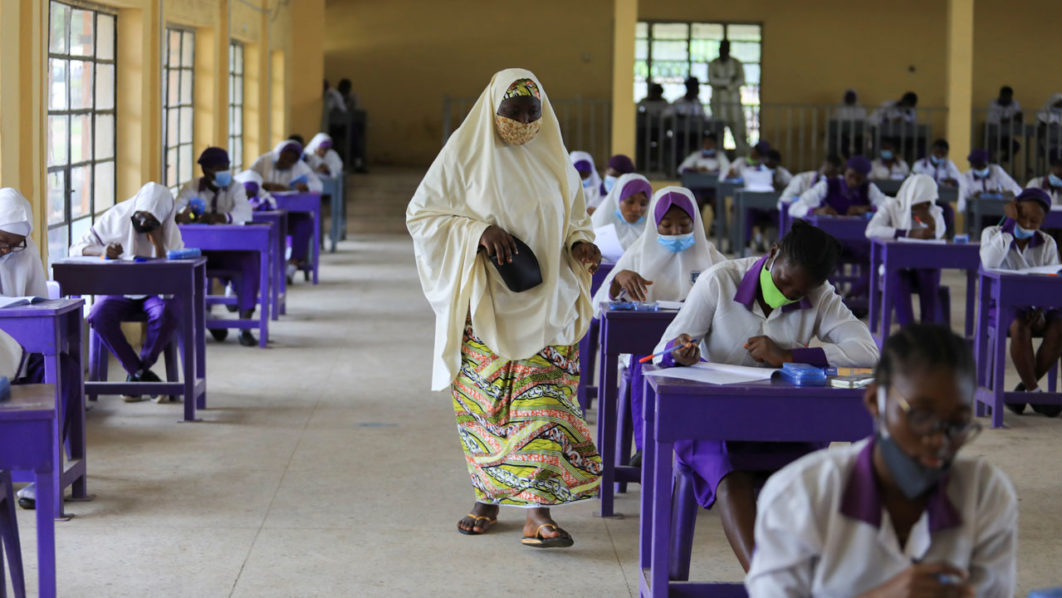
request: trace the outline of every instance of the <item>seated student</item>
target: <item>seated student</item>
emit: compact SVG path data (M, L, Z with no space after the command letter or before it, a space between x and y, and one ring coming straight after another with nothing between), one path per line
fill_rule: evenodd
M81 240L70 248L70 255L100 256L113 259L141 257L156 258L165 257L168 251L183 248L184 244L174 218L174 200L168 189L156 183L147 183L132 198L115 205L98 218ZM176 330L178 322L178 309L173 298L138 295L134 296L99 296L88 317L89 323L109 350L115 355L127 373L127 381L157 382L162 380L150 370ZM147 318L146 338L138 356L121 331L121 323L135 314L145 314ZM126 402L140 401L139 395L122 395Z
M766 252L765 233L772 226L776 230L779 225L778 214L775 210L752 208L747 210L745 238L749 240L749 248L758 253ZM781 153L777 149L771 148L766 154L763 165L771 176L771 185L775 191L783 191L793 179L793 175L781 165L782 158ZM750 187L750 179L744 176L746 188Z
M965 212L967 201L972 198L977 198L986 194L1008 194L1016 195L1021 193L1021 188L1008 173L998 165L989 163L989 153L983 149L975 149L967 156L971 168L963 174L962 189L957 208L959 212Z
M617 263L602 284L593 300L595 310L599 310L602 303L621 298L647 302L664 300L683 301L701 273L726 259L705 236L693 194L687 188L670 186L661 189L653 195L650 213L654 219L655 226L647 226L644 233ZM639 452L643 447L642 422L643 404L642 365L635 356L625 374L625 381L629 381L635 442Z
M230 161L226 150L218 147L210 147L203 151L198 160L204 175L197 180L189 181L181 189L176 200L175 219L178 224L201 223L206 224L243 224L252 220L252 207L247 198L244 185L234 181L230 171ZM239 302L237 307L241 319L251 319L256 308L259 289L259 256L256 252L204 251L209 269L239 270L242 274L239 279L239 287L234 289ZM239 335L239 343L244 346L257 346L257 341L250 330L243 329ZM228 335L228 328L210 328L210 332L216 340L223 341ZM191 201L197 198L203 202L202 214L198 214ZM227 287L235 281L224 281Z
M328 134L323 132L315 135L306 147L305 159L315 173L328 177L342 177L343 163L338 153L333 150L333 140Z
M620 176L624 174L633 173L635 169L634 164L630 157L623 154L615 154L610 157L599 190L599 195L603 198L610 192Z
M895 153L896 143L893 139L887 138L881 138L881 148L879 152L879 158L872 161L872 168L869 177L874 180L901 180L907 177L910 172L908 164L900 157Z
M1050 197L1054 208L1062 207L1062 152L1056 149L1051 152L1049 156L1050 172L1045 176L1032 178L1027 183L1026 188L1042 188Z
M779 150L771 148L767 153L764 163L768 170L772 172L772 183L776 191L783 191L791 181L793 177L792 173L782 165L782 156Z
M819 170L807 171L795 175L783 191L779 199L778 209L787 209L788 205L799 199L802 194L822 181L842 176L842 161L839 155L831 154L826 157Z
M1028 188L1005 207L1006 219L1002 225L988 227L981 233L980 252L982 266L986 268L1019 269L1060 264L1056 241L1040 229L1050 205L1050 199L1042 189ZM1046 312L1033 305L1018 315L1010 325L1011 356L1021 381L1015 391L1040 392L1038 382L1053 365L1057 364L1062 352L1062 310L1052 309ZM1057 405L1033 405L1033 409L1040 413L1056 415L1062 411ZM1042 335L1043 340L1038 351L1034 354L1032 347L1033 334ZM1024 411L1024 403L1006 405L1016 413Z
M785 362L806 363L817 366L872 366L878 359L878 350L865 324L854 317L826 278L835 271L841 246L823 230L797 220L788 234L765 257L730 260L716 265L700 275L680 311L653 352L672 351L657 360L663 367L696 365L702 355L711 362L739 365L781 367ZM820 447L816 444L694 441L675 443L676 459L694 472L694 487L698 503L707 508L718 500L724 532L742 566L747 570L753 551L753 526L755 519L755 486L769 472L741 470L745 458L770 458L780 466ZM821 341L821 347L808 347L813 338Z
M288 138L289 141L293 141L299 144L300 148L305 147L306 144L304 138L299 134L291 134Z
M915 162L911 173L928 175L939 185L945 185L953 187L959 187L962 180L962 175L955 163L948 158L950 146L945 139L938 139L933 142L930 155Z
M705 132L702 139L702 147L699 151L691 153L679 166L678 173L681 177L682 173L693 172L716 174L730 169L730 163L725 152L718 151L716 134L712 132Z
M262 188L271 192L279 191L320 192L324 189L322 182L309 166L301 160L302 146L295 141L287 140L279 143L270 153L262 155L252 164L251 169L259 173L263 180ZM288 234L292 237L291 253L287 275L290 283L297 268L305 264L309 251L309 244L313 234L313 222L311 217L304 213L289 213L288 218Z
M646 214L652 194L652 189L648 179L641 175L633 173L621 175L620 179L591 218L594 230L613 225L624 251L632 246L646 228Z
M917 122L917 113L916 108L918 100L918 96L913 92L908 91L897 101L885 101L880 108L874 111L868 119L868 122L875 124L906 123L913 123Z
M600 178L595 168L593 158L589 153L582 151L571 151L570 158L572 163L581 178L584 195L588 213L593 214L604 200L604 195L599 193L599 188L601 184Z
M866 109L858 103L858 97L857 92L853 89L849 89L845 91L842 104L833 110L832 118L837 120L852 121L865 121L867 117L867 113Z
M866 238L890 240L903 237L921 239L941 239L945 236L946 225L942 208L935 203L938 196L937 184L927 175L915 174L905 180L898 192L897 197L888 199L876 212L866 227ZM912 291L919 293L921 322L932 322L936 313L940 279L940 270L932 268L922 269L907 269L900 272L898 277L899 293L896 308L897 321L901 326L914 322L911 300Z
M263 183L263 179L259 173L253 170L248 169L241 172L234 177L236 181L243 185L248 202L251 206L253 211L267 211L276 209L276 204L271 194L262 187Z
M981 456L965 457L957 454L978 435L981 426L974 420L975 364L966 341L943 326L912 324L887 339L872 382L865 391L864 402L877 423L875 436L849 446L816 452L790 464L770 478L760 494L755 530L756 550L745 583L750 598L772 598L780 596L938 597L1013 596L1016 580L1018 504L1014 488L1004 473Z
M750 148L749 155L745 157L740 157L730 163L730 169L720 171L720 181L743 178L743 172L747 170L766 170L767 168L764 163L771 148L768 142L762 140Z
M802 218L809 213L824 215L861 215L884 204L888 197L882 193L878 187L866 179L871 169L870 162L862 156L854 156L847 161L844 176L821 180L801 195L799 199L790 206L789 213L792 218Z
M987 123L1008 126L1012 123L1020 123L1023 119L1023 111L1019 102L1014 99L1014 90L1009 86L1002 86L999 91L998 97L990 102L986 119Z
M1055 125L1062 124L1062 93L1053 93L1047 100L1037 114L1037 122L1043 125Z

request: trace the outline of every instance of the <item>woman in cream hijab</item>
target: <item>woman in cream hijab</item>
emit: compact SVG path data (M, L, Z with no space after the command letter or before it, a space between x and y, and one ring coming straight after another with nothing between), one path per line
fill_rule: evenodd
M591 275L600 263L577 174L564 147L557 118L540 83L530 71L509 68L494 75L460 128L452 135L417 190L407 210L407 225L413 238L422 287L437 316L432 390L450 389L476 499L472 512L458 523L460 533L474 535L486 532L495 522L500 504L528 509L522 543L536 547L572 546L572 537L551 519L549 508L596 497L602 465L574 396L579 374L577 343L587 330L592 314L590 298ZM540 272L541 282L515 292L499 272L506 267ZM517 240L534 254L518 253Z

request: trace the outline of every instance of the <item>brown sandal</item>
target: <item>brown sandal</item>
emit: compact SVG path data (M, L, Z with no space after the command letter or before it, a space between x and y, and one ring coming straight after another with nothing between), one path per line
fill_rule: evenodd
M460 520L457 528L460 533L466 535L480 535L487 532L497 521L497 517L479 516L473 513L469 513L466 517L461 520L469 519L473 520L472 528L466 530L460 527ZM487 521L487 527L481 531L474 531L479 521Z
M573 545L574 541L568 532L560 528L555 523L544 523L537 528L534 536L526 536L522 538L521 543L528 546L538 548L552 548L569 547ZM542 536L541 532L543 528L550 528L562 535L547 538Z

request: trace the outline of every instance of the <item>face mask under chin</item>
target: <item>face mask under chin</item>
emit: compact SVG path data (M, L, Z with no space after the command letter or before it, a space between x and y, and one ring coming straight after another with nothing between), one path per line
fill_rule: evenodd
M508 144L517 146L526 144L535 138L539 132L541 127L541 118L535 120L529 123L524 123L499 115L495 115L496 130L503 141Z
M893 479L903 494L909 499L914 499L923 495L935 486L941 478L946 475L950 467L950 462L939 468L927 467L901 449L888 432L885 421L887 397L887 389L882 385L878 390L878 404L879 408L878 429L876 440L880 448L882 457Z

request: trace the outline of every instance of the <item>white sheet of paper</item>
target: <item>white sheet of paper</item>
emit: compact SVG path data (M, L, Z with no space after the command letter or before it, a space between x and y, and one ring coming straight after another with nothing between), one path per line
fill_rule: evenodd
M899 237L897 240L900 242L911 243L934 244L947 244L947 241L944 239L922 239L907 237Z
M607 261L615 263L622 257L624 250L617 234L614 223L607 226L595 229L595 243L600 250L604 259Z
M656 302L661 309L674 310L678 310L682 308L684 302L676 301L672 301L658 300Z
M30 296L22 296L16 297L4 296L0 296L0 309L10 307L30 304L39 302L44 300L43 298Z
M994 268L982 268L986 271L1015 274L1020 274L1049 275L1056 274L1062 271L1062 265L1054 264L1055 265L1050 265L1013 270L1014 269Z
M645 372L645 376L653 376L688 380L720 385L745 383L769 379L777 369L701 362L693 366L685 367L674 367Z
M743 173L744 185L745 190L757 192L770 192L774 191L773 182L773 173L765 170L761 171L748 170Z

